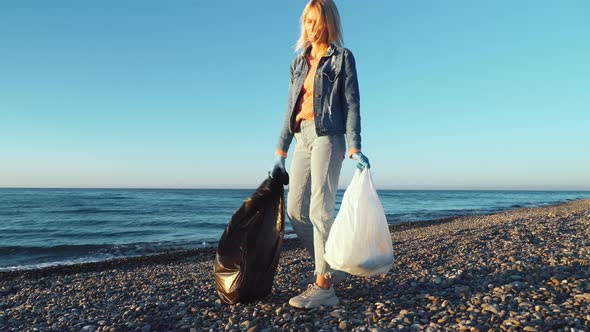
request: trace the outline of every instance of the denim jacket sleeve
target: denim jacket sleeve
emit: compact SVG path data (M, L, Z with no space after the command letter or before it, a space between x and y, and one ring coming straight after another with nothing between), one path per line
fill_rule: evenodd
M292 105L292 89L294 68L295 64L295 60L294 59L290 66L290 75L289 90L287 101L287 111L285 112L285 116L282 127L279 137L279 141L277 147L277 149L287 153L290 145L294 136L294 135L290 128L291 124L291 113L288 108Z
M342 106L343 105L344 118L346 119L346 138L349 152L352 149L356 149L361 150L361 137L360 98L358 82L355 59L351 51L344 48L343 57L344 90Z

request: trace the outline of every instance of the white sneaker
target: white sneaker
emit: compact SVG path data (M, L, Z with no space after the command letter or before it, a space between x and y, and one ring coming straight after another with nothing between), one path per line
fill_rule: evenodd
M315 283L309 285L306 291L299 295L290 299L288 304L296 308L316 308L322 305L327 306L333 306L339 304L340 301L336 295L332 286L328 289L324 289L320 287Z

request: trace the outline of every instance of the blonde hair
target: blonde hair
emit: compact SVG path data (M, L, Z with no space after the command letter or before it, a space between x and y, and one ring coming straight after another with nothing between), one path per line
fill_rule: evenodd
M304 53L311 44L305 28L305 19L310 10L315 9L318 11L319 19L322 20L321 24L316 25L316 32L320 29L325 29L327 33L327 43L333 43L339 46L343 46L343 40L339 12L333 0L311 0L305 7L301 16L300 22L301 26L301 33L294 50Z

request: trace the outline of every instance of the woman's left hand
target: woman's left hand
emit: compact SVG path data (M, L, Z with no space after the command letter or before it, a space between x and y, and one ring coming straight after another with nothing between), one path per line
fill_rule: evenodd
M357 152L352 155L352 159L358 162L356 166L360 169L359 170L363 171L365 168L370 169L370 164L368 158L361 152Z

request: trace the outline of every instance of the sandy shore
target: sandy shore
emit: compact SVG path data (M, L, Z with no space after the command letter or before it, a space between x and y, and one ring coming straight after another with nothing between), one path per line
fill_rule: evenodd
M312 274L313 264L296 240L286 240L272 295L261 302L231 306L221 304L215 292L212 273L214 249L204 249L171 253L162 255L29 271L0 273L0 331L209 331L306 331L358 330L363 331L412 330L519 331L590 331L590 200L579 200L552 207L521 209L491 215L450 218L443 220L391 226L396 262L388 275L371 278L350 277L335 289L343 303L335 307L306 310L291 309L287 304L289 298L301 292L298 281Z

